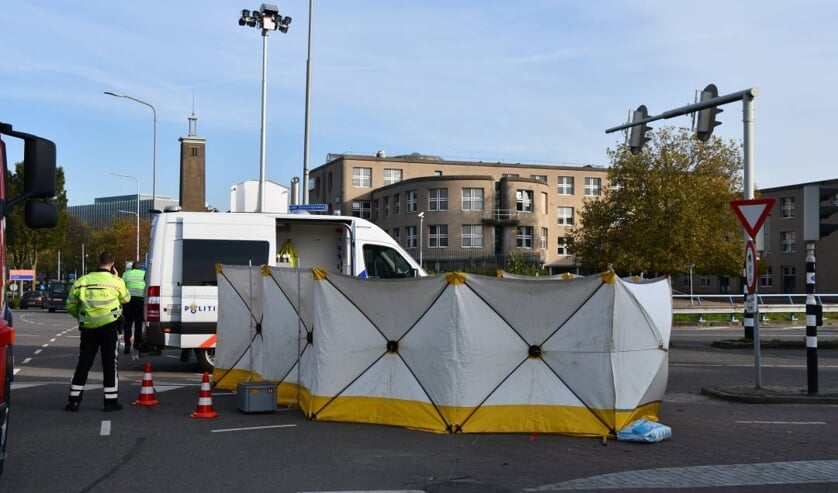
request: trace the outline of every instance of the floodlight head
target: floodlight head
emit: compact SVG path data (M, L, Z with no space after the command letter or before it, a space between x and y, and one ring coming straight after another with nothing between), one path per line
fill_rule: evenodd
M279 23L278 27L279 31L283 33L287 33L290 24L292 19L291 18L287 16L283 18L282 19L280 15L280 18L278 19Z
M278 8L276 5L263 3L260 8L259 10L264 14L269 15L276 15L280 12L278 12Z
M241 26L245 26L247 22L247 18L244 16L242 16L238 21L238 25Z
M256 20L255 18L251 16L252 17L248 17L247 22L246 22L249 27L255 27L256 25Z

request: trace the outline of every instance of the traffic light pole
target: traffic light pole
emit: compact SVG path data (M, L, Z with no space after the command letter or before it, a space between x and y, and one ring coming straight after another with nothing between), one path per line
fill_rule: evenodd
M643 118L634 117L633 121L605 130L607 134L641 125L645 125L651 122L663 119L667 119L717 107L722 105L741 100L743 105L743 199L754 199L754 167L753 163L754 149L753 139L754 123L754 115L753 100L759 93L759 89L755 87L725 95L702 100L696 103L666 111L660 114ZM749 313L746 309L745 314L746 321L750 315L753 322L752 327L745 326L746 338L749 332L758 334L758 319L753 316L754 309ZM744 233L744 243L747 244L750 235ZM711 132L716 122L709 122L709 128ZM643 135L638 142L643 143ZM755 344L759 343L755 339Z

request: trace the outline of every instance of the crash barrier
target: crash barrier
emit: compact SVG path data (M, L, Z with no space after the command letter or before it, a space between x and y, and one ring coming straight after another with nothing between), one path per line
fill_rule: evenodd
M275 382L278 405L298 407L309 419L387 424L438 432L546 432L610 437L636 419L656 415L666 387L671 326L671 290L667 278L634 282L619 279L612 273L555 281L499 278L458 273L411 279L360 279L320 270L224 265L218 270L219 310L214 382L217 387L233 391L242 380Z

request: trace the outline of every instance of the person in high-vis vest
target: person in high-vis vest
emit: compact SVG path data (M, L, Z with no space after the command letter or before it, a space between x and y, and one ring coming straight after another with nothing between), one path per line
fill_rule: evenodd
M124 353L129 355L132 345L134 352L132 356L132 360L138 360L142 345L143 327L143 317L145 286L145 272L141 267L140 262L135 260L132 264L131 269L125 271L122 277L131 296L129 303L124 307L125 323L124 339L125 343ZM132 331L133 332L133 345L132 343Z
M101 351L104 394L104 412L121 410L122 406L118 401L118 377L117 372L118 350L118 332L122 323L122 305L129 302L130 294L124 282L114 267L115 257L111 252L105 251L99 257L98 269L77 279L70 290L66 303L67 311L78 319L80 334L80 352L77 365L70 386L69 401L65 409L73 412L78 411L89 372L95 360L97 352Z

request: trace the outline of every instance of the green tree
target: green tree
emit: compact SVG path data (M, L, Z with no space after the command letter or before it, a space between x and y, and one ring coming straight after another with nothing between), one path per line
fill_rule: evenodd
M96 238L91 228L88 224L73 216L67 217L67 226L64 244L61 250L62 260L62 277L66 278L68 273L74 273L81 277L83 271L88 271L95 266L98 249ZM84 255L84 264L82 261Z
M55 228L41 229L31 229L26 226L24 220L24 204L18 204L12 209L7 217L7 259L11 268L34 269L37 273L39 260L45 255L52 259L57 251L63 244L67 223L67 199L65 189L65 175L62 167L58 167L56 171L56 195L53 202L57 205L59 222ZM7 172L6 180L7 196L12 198L21 194L23 189L23 161L15 164L15 173Z
M742 268L742 245L741 226L729 206L730 200L740 197L742 161L739 146L733 142L725 143L715 137L703 144L685 130L664 128L654 133L642 153L633 156L624 145L608 150L611 165L608 178L610 183L601 199L588 201L580 214L580 220L569 235L572 250L585 269L603 271L611 265L614 270L622 274L670 275L685 272L689 263L695 264L695 273L726 275L738 275Z

